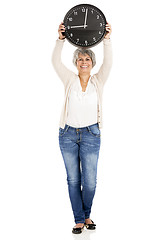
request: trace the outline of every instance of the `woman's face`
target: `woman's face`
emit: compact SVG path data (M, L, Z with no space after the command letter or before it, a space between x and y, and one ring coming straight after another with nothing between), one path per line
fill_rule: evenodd
M77 68L80 74L81 73L89 73L89 75L92 68L92 61L89 55L86 54L86 55L79 54L77 61Z

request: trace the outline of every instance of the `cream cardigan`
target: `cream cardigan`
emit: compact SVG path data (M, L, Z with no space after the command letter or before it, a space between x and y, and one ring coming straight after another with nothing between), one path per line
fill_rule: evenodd
M52 58L52 63L55 69L55 70L62 81L64 85L65 91L65 95L64 104L62 109L60 121L59 126L60 127L64 129L66 122L68 106L68 102L70 90L73 83L78 76L73 72L66 68L66 66L62 63L61 58L61 54L62 50L65 40L63 40L57 39L55 47L53 51ZM103 51L104 53L103 62L98 72L99 73L97 73L93 75L91 80L92 82L95 86L97 92L98 102L98 114L97 112L99 128L101 129L103 125L102 118L102 100L103 88L105 83L108 78L112 64L112 47L111 40L105 39L103 41L104 50Z

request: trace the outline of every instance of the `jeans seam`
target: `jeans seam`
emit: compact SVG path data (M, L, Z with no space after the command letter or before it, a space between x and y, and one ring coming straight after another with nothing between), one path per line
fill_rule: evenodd
M62 136L68 131L69 127L69 125L67 125L67 127L63 133L64 134L60 134L58 135Z
M101 135L102 134L93 134L91 130L90 131L90 127L87 127L90 134L95 137L99 138Z

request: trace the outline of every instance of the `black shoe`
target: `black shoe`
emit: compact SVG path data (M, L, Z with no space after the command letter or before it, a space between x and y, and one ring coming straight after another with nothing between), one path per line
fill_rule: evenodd
M91 219L92 224L87 224L85 223L86 228L89 230L95 230L96 229L96 225Z
M72 229L72 233L77 234L83 233L82 232L83 228L84 230L84 225L82 228L74 228Z

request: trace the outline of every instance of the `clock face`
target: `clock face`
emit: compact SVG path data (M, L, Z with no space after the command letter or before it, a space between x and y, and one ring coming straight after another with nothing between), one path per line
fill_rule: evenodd
M96 7L92 5L86 4L81 4L74 7L68 11L64 19L65 33L66 38L73 44L77 46L84 47L91 47L98 43L103 39L106 32L105 27L107 22L106 21L104 14Z

